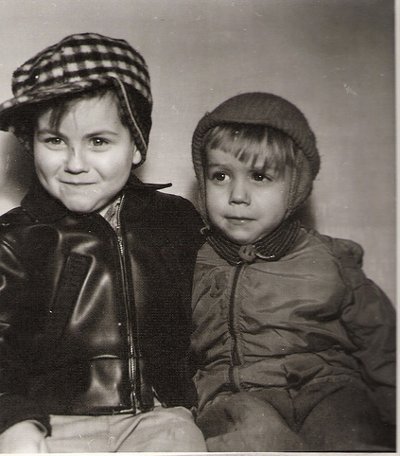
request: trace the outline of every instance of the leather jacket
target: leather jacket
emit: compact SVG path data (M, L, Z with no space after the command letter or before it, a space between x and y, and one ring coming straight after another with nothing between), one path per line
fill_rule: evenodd
M79 214L70 212L50 196L36 183L18 207L0 217L0 432L17 422L28 419L40 420L49 430L49 414L101 414L132 413L150 410L153 406L153 393L164 406L192 406L196 400L187 365L190 331L190 296L196 252L201 242L201 221L190 202L180 197L156 191L163 186L142 183L132 176L123 193L120 212L120 237L99 213Z

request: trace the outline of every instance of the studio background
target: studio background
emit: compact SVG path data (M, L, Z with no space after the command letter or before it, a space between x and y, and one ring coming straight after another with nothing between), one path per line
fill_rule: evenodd
M391 0L41 0L0 0L0 102L11 97L11 73L23 62L45 47L72 33L95 32L127 40L144 55L150 70L154 100L153 122L148 159L138 174L145 181L174 183L170 191L195 201L195 182L190 153L191 135L200 117L228 97L247 91L267 91L283 96L299 106L307 117L317 137L322 163L306 213L307 219L323 234L352 239L362 244L365 250L364 269L368 276L384 289L395 305L396 254L395 145L394 37L394 4ZM10 134L0 133L0 214L18 205L29 180L32 165Z

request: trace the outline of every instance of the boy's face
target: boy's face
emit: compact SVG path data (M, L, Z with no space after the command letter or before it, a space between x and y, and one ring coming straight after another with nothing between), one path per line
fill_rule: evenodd
M114 96L110 93L105 96L79 100L70 107L62 118L57 128L52 128L50 122L51 109L39 117L34 136L34 159L36 172L43 187L54 197L59 200L71 211L85 213L104 210L127 182L132 165L140 162L141 154L135 147L128 129L122 124L118 114L117 102Z
M262 157L244 163L234 156L219 149L212 149L207 152L206 189L206 202L208 214L211 223L221 231L227 238L236 243L243 245L253 243L274 230L283 219L287 208L288 195L290 183L289 172L287 171L279 178L273 170L263 170L264 161Z

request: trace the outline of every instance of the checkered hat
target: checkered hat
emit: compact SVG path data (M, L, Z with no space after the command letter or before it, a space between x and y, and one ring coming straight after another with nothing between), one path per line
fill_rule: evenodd
M68 36L52 46L48 47L23 64L13 73L12 82L12 90L14 97L0 105L0 130L8 130L12 127L14 115L30 105L42 101L49 100L63 95L91 90L112 83L115 89L130 125L130 129L136 144L142 154L142 163L145 158L151 125L151 118L152 100L149 74L146 63L142 56L124 40L111 38L94 33L83 33Z

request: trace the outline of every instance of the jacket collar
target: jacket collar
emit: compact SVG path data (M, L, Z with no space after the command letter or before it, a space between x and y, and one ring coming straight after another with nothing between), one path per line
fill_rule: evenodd
M50 222L58 220L71 213L61 202L51 196L42 186L35 176L28 192L21 202L21 207L37 221L46 222ZM150 194L157 190L169 187L172 184L158 184L144 183L138 179L135 175L131 174L122 192L135 193L139 196L138 204L143 204ZM74 215L82 216L86 216L91 214L76 214Z
M287 253L292 247L296 240L299 233L301 224L298 220L287 219L276 228L275 230L254 243L255 244L241 245L237 244L229 240L216 230L208 229L203 229L203 232L206 236L208 242L218 254L220 256L232 265L237 265L245 263L251 263L257 260L272 261L277 261Z

